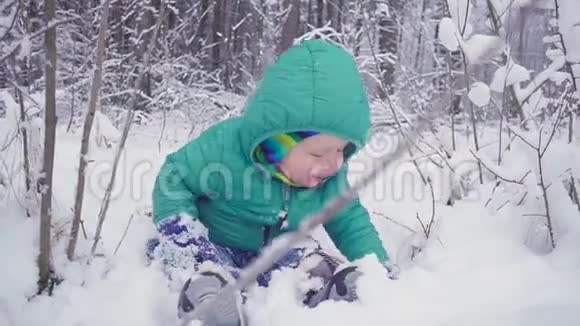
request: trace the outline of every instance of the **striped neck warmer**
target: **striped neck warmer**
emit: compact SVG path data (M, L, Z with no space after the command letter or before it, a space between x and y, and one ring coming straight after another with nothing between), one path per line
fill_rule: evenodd
M276 168L275 176L284 182L291 185L296 186L290 179L283 174L279 167L280 164L284 158L290 151L295 146L304 139L318 134L318 132L310 131L296 131L298 132L281 133L271 137L260 143L256 148L254 152L254 158L261 163L274 165Z

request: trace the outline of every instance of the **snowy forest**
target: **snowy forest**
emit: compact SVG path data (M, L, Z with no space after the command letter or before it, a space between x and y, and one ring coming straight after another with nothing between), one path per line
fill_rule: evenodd
M399 280L382 280L372 258L360 262L369 271L360 281L360 302L353 304L329 302L313 310L301 305L291 285L302 277L287 271L278 272L270 288L253 287L247 307L251 325L349 325L362 322L368 325L495 325L510 326L577 325L580 314L580 89L580 0L161 0L0 0L0 326L78 325L176 325L175 307L182 279L167 279L158 265L146 263L145 244L156 232L151 215L151 191L158 171L166 156L220 121L243 114L245 104L269 66L290 47L307 39L323 39L345 48L356 61L365 84L371 108L372 128L367 146L348 163L353 184L387 158L389 162L381 173L360 191L360 197L400 273ZM337 250L318 228L314 233L332 250Z

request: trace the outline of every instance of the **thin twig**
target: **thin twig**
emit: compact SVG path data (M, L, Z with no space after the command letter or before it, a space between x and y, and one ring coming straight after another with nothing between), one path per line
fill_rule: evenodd
M545 153L553 139L554 136L557 128L560 124L563 119L563 115L562 113L563 109L563 105L561 105L558 112L555 123L553 124L551 133L547 142L544 148L539 155L541 156L539 157L543 157ZM537 145L541 147L541 144Z
M417 221L418 220L423 231L426 238L427 239L429 238L429 234L427 229L425 225L421 219L418 212L416 214Z
M442 160L453 173L455 173L455 170L448 161L446 156L444 155L432 145L427 142L426 140L418 139L417 143L421 142L433 150ZM414 145L419 149L418 144ZM439 166L438 164L435 165Z
M496 211L499 212L499 210L500 210L511 201L509 200L507 200L507 201L503 203L503 204L498 207Z
M479 157L470 149L469 148L470 153L474 156L475 159L479 161L482 165L484 167L498 178L506 182L510 183L519 184L521 185L523 183L512 179L508 179L502 176L489 167L487 164L485 164L483 160Z
M492 200L492 197L490 197L486 202L484 205L484 207L487 207Z
M431 179L429 177L428 179L428 183L430 191L432 202L432 210L431 219L429 223L427 229L430 236L434 223L435 219L435 206L436 208L435 201L434 192Z
M410 227L399 222L381 213L374 211L373 214L384 218L390 222L403 228L414 234L416 233L416 231Z
M531 143L518 133L514 131L511 127L507 126L506 126L514 135L515 136L521 140L529 146L534 149L539 151L539 150L536 146L531 144Z
M550 214L549 204L547 191L548 187L546 187L544 178L543 174L543 170L542 153L540 149L541 147L541 137L542 133L540 130L539 134L538 147L536 148L537 154L537 158L539 174L540 184L543 194L544 203L546 214L547 226L549 230L549 234L552 247L554 250L556 246L555 243L553 227L552 218ZM545 147L547 148L549 144Z
M528 213L524 213L526 214L522 214L522 216L533 217L546 217L546 215L544 214Z
M518 183L522 184L525 179L532 171L530 170L528 170L522 177L518 182Z
M487 207L490 202L492 201L493 195L494 195L496 190L499 186L501 183L500 181L496 181L496 182L493 189L492 190L490 197L486 202L484 206L485 207Z
M528 193L527 190L519 201L516 206L518 206L522 205L522 204Z
M123 234L114 251L114 255L116 255L124 240L128 232L129 228L131 224L135 214L131 214L130 218L127 224Z

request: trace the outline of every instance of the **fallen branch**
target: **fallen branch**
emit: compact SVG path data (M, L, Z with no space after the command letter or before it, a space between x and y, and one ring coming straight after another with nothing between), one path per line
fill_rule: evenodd
M312 231L332 218L357 196L359 192L367 186L393 162L399 158L403 153L405 148L408 144L404 145L400 142L393 153L389 153L388 156L379 161L378 167L374 168L371 172L354 183L353 186L348 188L317 212L309 215L300 223L297 230L286 233L274 239L271 244L263 249L260 254L251 264L241 271L239 278L234 282L227 285L218 292L216 296L211 299L205 301L195 309L195 315L188 319L181 320L180 325L183 326L188 325L199 316L204 314L206 310L210 309L213 303L232 296L237 291L241 291L256 281L258 275L269 269L277 261L294 245L307 238Z

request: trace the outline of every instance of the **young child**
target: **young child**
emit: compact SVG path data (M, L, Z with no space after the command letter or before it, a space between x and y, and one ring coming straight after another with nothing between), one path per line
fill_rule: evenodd
M340 47L322 40L309 40L290 48L267 70L261 83L249 101L242 116L220 122L180 149L168 156L157 177L153 197L154 220L159 231L159 239L150 245L150 253L169 265L197 271L182 289L178 309L180 317L192 317L201 302L215 296L221 287L239 276L239 271L256 258L261 248L282 233L296 229L301 221L310 214L319 210L348 186L346 161L364 145L370 128L369 107L363 83L353 58ZM342 260L323 252L319 246L305 245L289 251L272 269L302 267L312 277L321 277L325 282L321 290L309 292L303 302L312 308L325 299L355 300L356 296L354 284L360 273L352 266L338 270ZM341 253L350 261L373 254L392 272L388 256L366 210L358 200L353 201L323 227ZM200 317L207 325L241 325L240 298L223 299ZM270 271L257 278L258 285L268 286Z

